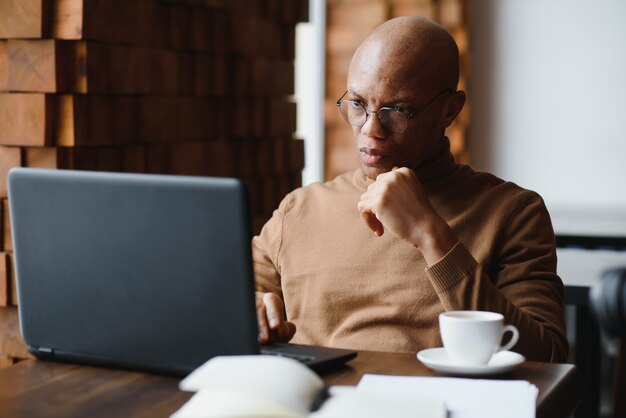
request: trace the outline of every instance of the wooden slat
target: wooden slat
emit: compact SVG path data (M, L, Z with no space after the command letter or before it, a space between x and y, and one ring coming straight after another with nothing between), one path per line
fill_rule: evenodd
M1 214L2 236L2 252L13 252L11 229L10 214L8 199L2 198L0 204L1 208L0 210Z
M88 93L87 42L76 42L56 41L51 39L27 40L9 39L7 43L8 55L8 89L12 91L35 92L69 92ZM106 73L106 66L98 70L97 74Z
M284 175L289 173L290 169L289 165L290 149L290 140L284 139L278 139L271 142L272 149L272 153L274 157L273 171L275 174Z
M192 8L187 2L167 2L148 0L48 0L0 0L0 38L27 39L49 38L67 40L92 40L102 42L144 45L209 52L227 53L244 52L250 55L279 57L280 28L284 26L294 27L295 22L305 20L309 9L306 0L294 0L274 1L267 7L264 2L247 0L225 1L223 6L208 6L204 4ZM236 16L236 21L229 22L231 16ZM208 3L222 2L222 0L213 0Z
M156 174L169 173L170 169L170 148L172 144L168 143L162 143L160 144L153 144L147 145L145 149L146 163L146 172L149 173Z
M38 168L56 169L57 168L66 168L60 166L59 155L63 150L55 147L31 147L29 148L22 148L23 161L23 165L27 167Z
M141 25L137 24L143 13L148 14L149 1L137 1L129 2L122 0L55 0L52 8L51 25L51 36L56 39L80 40L84 39L114 42L122 42L139 43L146 40L144 33L147 25Z
M89 120L90 104L93 97L69 95L50 96L46 95L47 97L51 97L56 105L56 110L55 114L56 120L54 124L54 136L56 145L69 147L83 145L90 145L89 128Z
M267 132L273 135L289 135L296 131L296 104L293 102L289 102L284 99L276 99L269 102L269 114Z
M48 18L47 11L48 0L0 0L0 38L40 38L46 35Z
M83 39L83 0L55 0L51 6L51 33L55 39Z
M85 147L74 147L70 148L52 147L30 147L22 148L23 166L27 167L57 169L81 169L99 171L132 172L145 172L145 157L144 146L132 146Z
M207 166L207 175L216 176L235 176L237 161L232 141L221 139L207 142L205 152L205 159Z
M64 147L121 145L169 141L185 141L201 138L205 139L227 134L237 135L242 137L251 135L253 128L252 101L247 99L220 101L208 97L202 98L187 96L133 96L45 94L37 93L0 93L0 145L37 146L48 146L55 145ZM286 123L278 114L273 116L282 126ZM217 120L218 114L223 116L220 128ZM288 109L276 109L281 112L290 112ZM295 130L295 118L292 123Z
M114 136L114 101L112 97L108 96L88 96L88 103L84 106L88 107L89 114L88 131L88 136L87 143L97 145L111 145L115 143ZM86 96L73 96L75 100L81 100Z
M44 146L52 144L53 103L51 98L43 94L0 93L0 135L0 145L21 145Z
M8 189L6 180L8 172L11 168L16 167L20 167L22 164L22 156L20 148L16 147L10 147L0 146L0 197L6 197L8 194Z
M263 195L264 213L271 213L277 208L279 203L278 196L278 189L276 179L273 177L265 177L262 184L263 190Z
M8 87L8 48L6 40L0 40L0 92L7 91Z
M235 175L238 177L251 177L256 175L260 175L257 164L256 158L258 154L258 144L256 141L248 139L240 139L232 141L234 155L236 156L235 165Z
M256 154L255 165L256 169L254 175L265 177L273 174L274 161L273 144L272 140L265 139L258 141L255 154Z
M127 172L137 173L141 173L146 172L147 168L146 163L146 151L144 146L139 145L137 146L129 146L123 147L122 164L122 171Z
M8 306L10 304L11 294L11 281L10 268L7 254L3 252L0 252L0 308Z
M114 143L123 145L137 143L139 136L139 126L138 122L139 112L139 104L137 96L132 96L125 95L121 96L115 96L113 99L113 108L114 116L113 126L114 136L113 141Z
M4 308L0 308L0 327L3 331L0 335L0 355L19 358L33 358L28 352L27 348L21 336L19 326L18 312L16 307L6 307Z
M291 171L297 173L301 172L304 167L305 161L305 150L304 141L300 139L294 139L290 141L291 145L290 163L290 167Z
M52 92L56 91L60 88L59 84L63 78L57 71L57 64L61 61L57 56L56 42L53 40L7 40L8 54L8 89L14 91L39 92Z
M169 169L171 174L190 175L204 175L206 172L206 165L205 154L206 142L186 142L180 143L172 144L170 148L170 160Z
M147 142L172 140L178 136L179 123L180 117L179 112L178 101L167 97L145 97L140 100L138 121L139 131L139 137L141 141Z
M39 40L19 40L11 39L7 41L8 57L8 89L12 91L54 93L133 94L199 94L195 90L195 54L167 49L77 41L61 41L49 39Z
M10 297L9 301L10 305L14 306L18 306L18 293L17 288L15 271L14 264L13 253L6 253L6 266L7 274L10 284Z

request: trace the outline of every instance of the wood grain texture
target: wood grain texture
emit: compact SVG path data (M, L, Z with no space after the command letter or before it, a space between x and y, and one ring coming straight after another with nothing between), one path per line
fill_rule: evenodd
M7 269L7 274L10 280L10 295L9 304L13 306L18 306L18 293L16 280L15 267L13 253L6 253Z
M290 171L296 173L300 172L304 168L305 162L305 149L304 140L298 139L294 139L290 141L291 147L291 151L289 159L290 163Z
M0 135L0 145L21 145L44 146L52 144L53 110L54 112L52 98L42 94L4 93L0 93Z
M47 14L48 0L0 0L0 38L40 38L46 35L48 18Z
M0 40L0 92L7 91L8 87L8 48L6 40Z
M83 39L83 29L84 25L83 14L83 0L55 0L50 8L51 20L51 32L56 39Z
M30 355L20 333L18 311L16 307L5 307L0 309L0 327L3 331L0 335L0 355L19 358L32 358L32 355Z
M182 95L196 94L194 77L196 61L194 54L187 52L158 48L79 41L60 41L51 39L39 40L21 40L11 39L6 42L7 54L7 88L11 91L52 93L109 94L159 94ZM2 50L0 46L0 69L2 65ZM206 69L206 63L200 63Z
M20 148L16 147L12 147L0 146L0 197L4 197L8 196L7 176L10 169L15 167L19 167L23 165L22 154Z
M57 69L57 64L61 61L57 53L58 52L57 43L53 40L20 40L12 39L7 41L8 51L8 88L12 91L37 92L54 92L60 89L63 77Z
M252 101L244 100L204 98L189 96L163 96L151 95L133 96L24 93L0 93L0 124L4 129L0 131L0 144L12 146L55 146L67 147L125 145L160 142L175 142L222 137L232 135L243 137L252 135L254 128L252 124ZM223 116L221 126L217 122L219 114ZM290 129L284 124L275 129ZM288 122L295 127L295 119ZM295 112L295 108L287 108Z
M122 171L125 172L138 173L142 173L146 172L147 168L146 159L146 150L145 146L137 145L139 146L127 146L123 148L122 163Z
M31 360L18 363L14 366L0 370L0 401L7 416L18 417L46 416L51 417L95 417L106 416L167 417L185 403L192 394L179 391L177 387L179 379L170 377L108 369ZM579 374L574 365L527 362L513 372L494 378L499 379L527 380L538 386L537 417L565 418L569 416L578 403L582 388ZM321 374L326 385L355 385L365 373L373 373L386 375L431 376L436 375L415 359L415 355L371 352L362 351L348 365L333 372ZM58 402L61 398L66 401Z
M14 358L2 355L0 355L0 368L2 368L9 367L14 365L16 361Z
M59 154L62 150L55 147L30 147L28 148L22 148L23 152L23 165L27 167L52 169L63 168L59 163Z
M53 125L54 131L55 145L69 147L83 145L89 145L89 100L91 99L83 96L67 95L61 95L57 96L51 96L56 104L55 120Z
M7 198L2 198L0 202L0 209L2 229L2 251L9 253L13 251L11 229L10 212L10 208L9 203Z
M3 252L0 252L0 308L5 307L9 305L11 300L11 278L9 262L7 253ZM2 355L0 353L0 358Z

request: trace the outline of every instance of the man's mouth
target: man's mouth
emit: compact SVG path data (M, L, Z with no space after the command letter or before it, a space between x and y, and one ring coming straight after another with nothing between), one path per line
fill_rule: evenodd
M361 154L361 158L364 164L370 166L377 166L387 157L382 151L369 148L363 147L359 149Z

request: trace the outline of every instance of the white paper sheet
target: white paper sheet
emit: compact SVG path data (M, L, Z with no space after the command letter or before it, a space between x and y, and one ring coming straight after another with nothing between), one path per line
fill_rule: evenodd
M527 381L494 380L436 377L414 377L371 375L364 375L357 388L371 391L389 391L400 394L413 394L442 399L445 403L451 418L534 418L536 414L536 402L538 391L536 386Z

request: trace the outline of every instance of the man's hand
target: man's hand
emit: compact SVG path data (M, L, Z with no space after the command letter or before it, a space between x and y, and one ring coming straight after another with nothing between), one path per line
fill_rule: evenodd
M407 168L394 167L390 172L380 174L361 197L358 208L364 220L370 229L378 236L382 236L386 230L419 248L429 266L435 263L440 259L453 247L457 240L449 226L434 209L430 203L427 196L413 171Z
M258 322L258 340L260 344L264 344L272 342L287 342L292 339L296 331L295 324L285 320L284 315L284 306L282 301L278 296L273 293L265 293L256 291L256 303Z

